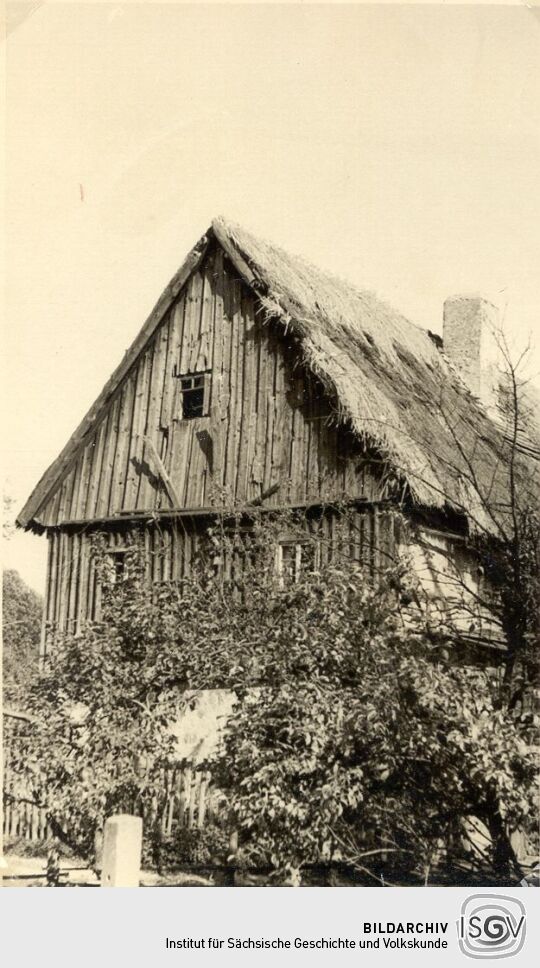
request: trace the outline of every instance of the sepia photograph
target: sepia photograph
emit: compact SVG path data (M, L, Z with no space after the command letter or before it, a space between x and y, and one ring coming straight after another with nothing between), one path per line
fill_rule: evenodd
M540 398L540 7L509 4L36 2L7 2L5 17L5 271L3 451L3 565L1 889L27 887L518 888L539 886ZM524 908L495 935L483 924L490 958L519 952ZM413 946L445 947L438 921ZM458 940L463 953L476 957L472 933ZM382 928L363 926L371 947Z

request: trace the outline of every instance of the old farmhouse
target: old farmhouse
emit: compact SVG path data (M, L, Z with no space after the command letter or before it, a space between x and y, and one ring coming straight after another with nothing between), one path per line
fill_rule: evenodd
M491 527L481 492L487 485L495 500L504 489L507 469L501 457L504 432L480 398L486 372L481 353L493 307L478 297L450 299L445 306L444 341L413 324L369 292L358 290L221 219L216 219L187 257L87 415L33 491L17 520L21 527L46 534L49 546L44 629L75 629L85 620L99 617L100 589L91 554L92 535L103 531L119 574L126 543L134 532L144 533L154 580L175 580L187 573L200 535L218 509L232 507L307 508L327 535L332 533L332 503L345 500L358 514L357 558L371 564L396 541L392 510L398 504L415 520L433 553L453 551L469 581L475 582L474 566L460 550L467 532ZM282 554L297 559L300 551L283 545Z

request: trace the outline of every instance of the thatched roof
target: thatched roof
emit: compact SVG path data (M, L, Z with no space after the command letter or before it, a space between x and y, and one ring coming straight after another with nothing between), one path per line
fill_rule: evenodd
M18 518L18 524L27 528L84 440L88 438L108 401L155 331L182 286L200 262L212 237L217 239L246 283L255 291L269 324L284 327L298 342L307 365L314 370L338 401L341 416L368 446L376 449L395 469L419 504L440 508L448 506L466 513L473 529L490 527L490 518L485 509L486 494L497 508L507 504L508 450L503 433L461 381L430 334L407 319L371 292L359 289L254 236L238 226L219 217L193 249L161 297L135 341L67 445L39 483Z
M336 394L344 417L367 443L373 444L407 481L413 498L422 505L442 508L448 505L466 513L473 530L495 527L486 508L488 500L496 515L507 510L508 494L509 447L499 426L491 420L481 402L474 397L441 352L440 343L425 329L418 327L370 291L361 290L252 235L220 218L212 224L216 233L240 271L246 266L269 319L277 319L299 337L307 363Z
M509 443L515 437L518 449L530 460L540 461L540 394L534 384L529 380L523 380L516 377L514 382L508 373L502 373L497 389L497 403L495 417L499 424L503 429L505 438ZM514 419L516 409L513 400L514 388L518 396L518 418L517 423Z

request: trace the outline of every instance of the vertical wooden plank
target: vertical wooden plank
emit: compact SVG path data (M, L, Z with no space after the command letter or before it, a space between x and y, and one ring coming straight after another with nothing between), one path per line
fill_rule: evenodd
M101 582L96 565L95 557L92 555L91 564L91 580L89 584L89 613L94 621L100 621L101 617L101 592L102 594Z
M268 351L268 361L266 371L266 389L265 393L266 403L266 409L264 457L263 491L277 482L272 479L272 456L274 433L275 403L275 390L277 359L277 348L275 336L268 327L267 343Z
M66 492L66 478L65 478L58 487L58 494L59 500L56 506L56 523L60 522L65 519Z
M143 447L144 427L148 394L148 376L151 365L151 352L147 350L139 362L134 375L134 395L132 421L129 433L129 441L126 458L125 482L121 502L122 510L135 510L141 470L137 463L141 461Z
M294 371L291 397L293 401L293 410L292 433L290 457L290 477L291 481L290 494L290 501L302 500L305 492L305 487L304 446L304 440L305 420L303 410L303 403L305 392L305 383L303 367L297 366Z
M186 374L190 372L190 366L195 365L198 351L198 342L203 280L201 271L196 271L190 278L186 286L184 324L178 370L179 374Z
M59 512L59 521L65 521L70 519L72 515L72 504L73 500L76 476L76 468L73 467L64 480L61 489L61 498Z
M229 264L225 259L224 264L223 284L225 337L222 368L223 378L223 394L222 401L225 405L225 410L222 414L223 422L223 470L222 485L225 491L225 500L229 505L234 496L231 487L232 455L234 429L233 424L234 419L236 366L238 350L238 333L233 314L233 304L232 283Z
M172 543L172 574L171 576L174 581L180 581L183 574L183 536L184 524L179 520L171 521Z
M108 410L104 451L96 498L96 517L103 517L108 514L110 489L116 441L119 400L118 395L111 403Z
M390 555L390 564L395 563L398 553L397 513L395 510L389 510L389 533Z
M56 576L55 589L54 622L55 629L61 629L61 605L62 599L63 557L62 534L58 531L57 536Z
M52 599L52 614L51 621L55 630L58 630L60 589L61 579L61 559L60 536L60 531L55 532L55 544L54 575L53 579L54 587L54 591Z
M315 414L314 418L308 422L309 444L307 471L308 487L306 496L308 499L316 501L320 498L319 481L319 446L320 442L319 437L319 423L318 414Z
M33 806L31 811L30 830L29 836L32 841L35 841L39 839L40 827L40 814L41 812L38 806Z
M148 425L148 419L156 352L156 340L154 339L149 346L145 355L145 364L140 374L141 386L140 418L137 427L137 435L134 446L134 455L142 465L145 447L144 440ZM145 493L145 479L140 466L135 469L134 477L130 481L130 490L129 501L134 510L144 509L142 498Z
M273 397L269 394L267 389L266 406L266 422L265 431L264 454L263 491L269 488L275 483L271 478L272 467L271 463L274 428L274 404Z
M76 630L80 630L82 623L88 618L87 611L88 560L89 548L89 542L85 533L80 533L78 593L75 626Z
M225 337L226 323L224 316L224 284L223 251L219 247L215 253L213 275L213 307L214 311L213 334L213 371L212 375L210 404L211 408L211 424L213 440L214 462L213 477L215 485L220 485L224 475L224 438L226 411L226 390L224 370ZM220 495L216 494L214 499L221 500Z
M155 564L154 547L155 529L153 525L148 524L145 533L145 553L148 571L148 576L151 582L155 582Z
M192 771L191 784L189 807L188 824L189 828L193 828L195 825L195 816L198 804L198 787L200 780L200 775L199 771Z
M69 630L74 631L77 620L78 605L80 562L80 545L81 543L79 534L74 534L70 536L70 561L69 596L67 608L67 621Z
M110 513L116 513L122 509L129 467L128 463L134 411L136 382L137 371L134 371L127 379L121 395L118 440L112 473L110 507Z
M213 259L208 257L202 270L203 282L201 300L200 327L194 362L194 369L199 372L210 370L212 366L213 322L213 290L212 281Z
M183 775L183 771L180 767L175 770L175 791L176 811L177 823L178 827L184 827L185 802L184 781Z
M108 472L110 459L111 433L113 418L114 402L108 408L100 424L99 463L94 463L91 485L89 485L89 491L87 505L88 512L91 518L98 517L106 514L108 487Z
M245 359L246 339L245 322L242 312L242 284L239 278L233 278L231 291L232 301L231 307L236 345L236 352L233 362L235 372L233 381L231 385L231 395L234 391L234 401L231 432L231 463L230 482L231 494L234 500L238 500L239 463L241 459L242 426L244 422L245 398L246 394L245 383Z
M145 527L143 534L143 540L144 556L146 577L150 580L152 576L151 565L151 529L148 524Z
M71 550L69 536L63 531L60 536L60 557L59 580L59 594L58 623L60 630L65 631L66 627L69 590L70 568L70 556Z
M50 611L51 589L53 562L53 536L49 531L47 534L47 559L45 589L45 599L42 612L39 660L40 668L45 658L47 653L47 629Z
M174 576L174 531L172 523L166 525L165 532L166 541L164 559L164 581L172 581Z
M107 424L106 419L102 419L94 435L95 445L94 458L90 475L88 480L87 491L84 508L84 514L80 516L89 519L94 518L96 511L96 501L102 469L106 435L106 428ZM73 507L71 518L76 519L76 508L79 503L78 498L73 503Z
M192 783L192 770L191 766L185 766L183 773L184 806L184 822L185 826L189 826L189 822L191 807Z
M188 489L189 473L193 432L192 421L186 421L180 420L174 422L173 439L174 455L171 470L171 475L181 506L186 506L186 497Z
M158 401L157 428L162 429L168 429L168 421L165 422L166 415L164 409L164 402L166 394L169 395L171 384L174 378L173 371L175 362L174 347L175 321L176 304L170 308L166 319L162 325L166 331L166 341L163 370L162 383L161 387L157 387L158 395Z
M153 356L147 413L144 435L151 439L159 454L160 448L160 418L165 364L167 353L169 330L167 317L161 324L152 344L153 350ZM141 475L138 502L139 508L150 509L159 506L159 501L161 488L156 488L145 474ZM144 446L143 451L143 460L149 464L153 474L157 476L152 457L148 447Z
M306 472L307 480L306 499L316 501L320 495L318 486L319 478L319 405L317 383L312 373L308 374L309 412L306 422L307 428Z
M49 538L51 553L51 560L49 580L46 608L47 623L54 624L56 617L56 600L58 556L58 537L57 532L49 532Z
M264 475L264 455L263 451L265 438L266 420L266 401L265 397L266 387L266 370L268 355L268 340L267 331L258 320L257 365L256 417L254 447L250 471L250 479L253 489L252 493L254 497L261 493Z
M169 426L169 447L165 465L170 475L181 504L186 505L190 483L189 476L193 431L192 421L183 421L181 418L180 382L176 377L172 402L173 413ZM182 308L182 315L178 310L175 333L177 361L176 370L179 375L188 373L191 351L194 344L193 333L196 328L198 338L199 319L201 304L200 293L202 286L201 274L197 273L197 280L192 276L186 286Z
M303 390L305 403L304 408L302 424L302 457L301 461L302 485L300 490L301 500L309 499L311 483L309 477L309 468L311 424L308 418L311 411L311 387L310 374L304 373Z
M18 804L14 801L12 801L12 807L10 821L10 826L8 832L8 836L15 837L17 836L18 828Z
M379 509L375 506L371 512L371 518L372 530L371 535L372 541L371 545L372 549L372 570L375 580L379 580L380 570L380 528Z
M201 777L199 789L199 799L197 815L197 825L200 830L204 827L206 809L206 804L208 785L208 774L206 771Z
M47 525L54 526L57 520L60 501L60 489L58 489L39 509L36 516Z
M91 475L94 458L94 449L95 439L93 436L84 449L79 460L80 468L78 472L78 478L76 491L72 505L71 518L79 520L84 518L88 492L89 482Z
M108 452L108 464L105 469L106 479L104 483L105 498L104 515L110 515L113 509L112 504L114 493L115 469L120 432L120 424L122 413L122 404L125 391L125 384L118 393L114 403L112 424L109 430L110 438L110 448Z
M207 430L207 421L203 418L197 418L189 421L189 428L190 443L189 456L186 474L185 499L185 506L200 506L201 498L203 471L206 464L206 460L197 435L201 431Z
M257 415L256 411L257 393L257 325L255 319L253 301L247 288L242 286L242 307L244 354L244 372L242 410L242 425L241 432L237 490L237 499L242 502L246 502L252 497L250 483L250 472L252 464Z
M213 368L214 324L215 298L214 293L215 287L213 275L214 266L213 259L205 266L201 307L198 356L195 365L197 371L212 370L207 377L208 384L205 415L200 421L194 422L193 432L197 439L193 441L192 452L194 463L192 470L192 485L186 504L196 506L204 506L208 498L210 478L214 473L214 462L218 449L216 445L220 432L216 432L215 421L212 411L213 405L213 384L215 377ZM210 436L212 460L210 462L206 446L202 446L197 434L201 432Z
M274 421L272 439L271 468L271 484L280 483L280 488L268 503L282 504L286 501L287 487L286 481L289 446L289 441L287 437L288 423L288 405L285 394L285 366L283 346L280 340L276 345L274 392Z
M179 372L179 365L184 327L185 299L184 291L182 291L171 311L170 317L171 321L169 334L170 348L170 354L165 373L164 387L160 415L160 424L162 428L169 428L172 421L176 415L175 404L179 382L177 377L173 375L175 371Z
M201 266L194 279L194 291L195 297L193 309L193 316L191 328L189 335L188 372L192 373L197 372L202 336L202 323L204 307L204 294L206 275Z
M86 590L86 603L81 602L81 608L84 609L85 616L87 621L95 621L94 603L95 593L95 562L92 550L92 545L89 536L87 542L87 552L86 557L87 567Z
M165 581L167 578L167 559L168 541L167 526L162 523L158 523L157 536L158 540L157 544L158 556L158 581Z
M330 429L327 417L323 416L319 422L319 493L322 501L332 497L333 490L332 487L332 438L335 433L335 428Z

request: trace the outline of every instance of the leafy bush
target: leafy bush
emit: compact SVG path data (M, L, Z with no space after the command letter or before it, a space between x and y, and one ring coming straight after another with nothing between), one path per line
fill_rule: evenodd
M249 530L221 520L210 530L189 579L149 587L144 558L135 544L129 553L123 582L109 583L102 546L95 544L96 564L102 569L103 615L74 635L57 636L42 678L33 687L31 705L37 720L21 768L32 775L37 796L47 803L54 830L87 855L92 854L94 832L112 812L131 809L134 802L149 815L153 804L162 802L162 770L175 764L175 743L171 728L199 690L227 687L238 699L212 772L228 798L230 826L240 832L240 861L269 864L297 875L305 863L344 863L377 879L426 873L441 860L441 849L459 841L460 824L471 815L482 820L492 833L492 879L507 880L517 868L507 831L525 825L533 815L535 764L522 739L522 723L499 702L499 678L488 670L460 665L450 643L426 627L421 609L401 606L403 587L410 602L414 578L406 561L396 560L374 576L349 559L351 524L343 510L330 545L293 514L252 515ZM304 544L303 568L276 573L276 547L282 534ZM175 858L213 853L208 833L180 833L170 848Z
M229 853L229 836L223 826L210 822L202 828L177 827L172 835L153 844L147 853L148 862L160 870L175 870L187 866L201 867L226 864Z
M3 575L3 679L5 699L23 707L27 691L38 670L40 637L41 633L42 597L27 586L16 570L4 570Z

